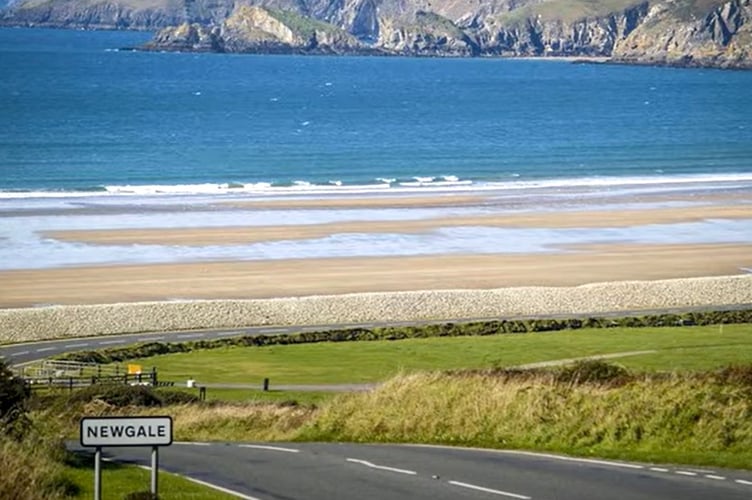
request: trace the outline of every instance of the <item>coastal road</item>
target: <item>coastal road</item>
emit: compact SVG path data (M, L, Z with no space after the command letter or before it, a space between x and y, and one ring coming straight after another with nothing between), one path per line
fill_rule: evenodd
M455 500L459 499L580 500L612 498L622 500L732 500L752 499L752 473L744 471L650 465L520 452L409 445L364 445L321 443L268 444L212 443L175 443L169 447L160 448L160 468L219 488L248 500ZM104 456L118 461L150 465L150 449L124 448L104 448ZM107 485L103 484L105 498Z
M270 327L268 326L227 329L195 330L169 332L108 335L95 337L75 338L24 343L0 345L0 358L12 365L21 365L65 353L123 347L139 343L154 342L172 343L258 335L276 335L303 332L324 331L339 328L351 328L364 325L341 325L291 326ZM400 323L405 325L414 323ZM368 325L372 327L379 325Z
M183 342L255 335L271 335L331 330L336 329L412 326L452 322L457 323L497 320L501 318L467 318L455 320L425 321L377 322L366 324L355 324L351 323L320 325L292 326L261 326L224 329L216 329L147 333L138 333L43 341L0 345L0 359L11 365L21 365L51 357L64 353L122 347L145 342ZM649 315L665 313L679 313L712 310L742 310L752 308L752 303L738 305L709 307L705 306L681 308L666 310L622 311L592 314L598 317L625 317L635 315ZM508 320L523 319L556 319L588 316L587 312L579 315L540 315L533 317L524 316L503 318Z

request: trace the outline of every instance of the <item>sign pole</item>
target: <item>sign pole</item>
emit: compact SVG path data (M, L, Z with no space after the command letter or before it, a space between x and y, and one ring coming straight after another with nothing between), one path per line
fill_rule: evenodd
M94 482L94 500L101 500L101 487L102 483L101 478L101 447L95 447Z
M151 492L154 496L156 499L158 495L158 447L153 445L151 456Z

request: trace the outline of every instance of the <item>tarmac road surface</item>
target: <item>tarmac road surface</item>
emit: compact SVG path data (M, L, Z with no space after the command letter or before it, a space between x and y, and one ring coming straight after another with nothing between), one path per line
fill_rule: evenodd
M521 452L410 445L367 445L324 443L177 443L159 450L160 469L183 475L248 500L443 500L474 499L599 500L608 499L631 500L749 500L752 496L752 472L744 471L643 464ZM150 465L150 448L104 448L103 455L115 460ZM106 481L102 488L106 499Z

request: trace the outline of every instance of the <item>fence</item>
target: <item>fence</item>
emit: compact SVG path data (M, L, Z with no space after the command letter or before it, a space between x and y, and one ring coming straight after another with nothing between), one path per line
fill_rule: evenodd
M174 382L159 381L156 368L152 367L148 372L129 373L127 369L119 365L102 365L94 363L85 363L68 361L44 360L40 364L22 367L18 374L31 389L47 387L66 388L72 391L73 389L98 384L148 385L156 387L175 386Z

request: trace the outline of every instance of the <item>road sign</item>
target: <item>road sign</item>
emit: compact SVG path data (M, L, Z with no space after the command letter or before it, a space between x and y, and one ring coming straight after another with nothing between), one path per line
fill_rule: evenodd
M168 416L159 416L155 417L83 417L80 422L80 442L83 447L95 447L94 496L95 500L101 500L102 496L101 471L101 447L144 446L152 447L151 458L151 492L156 498L158 491L158 446L171 446L173 437L172 428L172 418Z
M80 441L82 446L87 447L122 446L169 446L172 442L172 418L168 416L162 417L86 417L81 419L80 430Z

